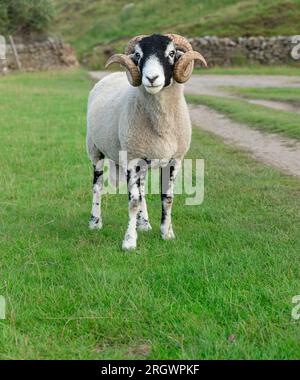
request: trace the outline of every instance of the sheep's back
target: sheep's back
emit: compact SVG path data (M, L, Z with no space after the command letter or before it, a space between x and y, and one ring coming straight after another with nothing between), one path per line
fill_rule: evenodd
M117 162L120 148L118 133L121 111L124 106L125 108L126 94L127 94L129 85L125 73L121 72L116 72L105 77L97 83L91 91L88 102L87 125L87 139L88 151L94 149L93 145L107 157Z

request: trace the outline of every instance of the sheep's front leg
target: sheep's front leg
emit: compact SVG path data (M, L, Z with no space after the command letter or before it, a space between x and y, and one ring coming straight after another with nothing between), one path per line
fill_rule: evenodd
M142 194L140 209L138 212L137 217L137 226L138 230L143 231L148 231L152 230L151 223L150 225L147 208L146 201L145 197Z
M96 162L96 165L94 165L93 188L93 196L92 207L91 218L89 224L90 229L94 230L95 229L101 229L102 227L101 204L101 193L103 186L103 172L104 158L101 159Z
M141 205L140 179L140 167L136 160L128 164L127 176L128 194L128 205L129 221L127 230L124 238L122 246L124 250L136 249L137 233L137 218Z
M140 208L137 215L137 222L136 220L137 229L143 231L150 231L152 228L150 224L148 214L146 201L145 196L145 183L148 166L148 164L145 160L144 162L140 161L142 162L140 169L140 189L141 197Z
M179 159L178 161L174 159L169 162L167 166L161 169L161 194L162 212L161 225L160 229L162 238L166 240L174 239L175 236L173 230L171 218L171 214L173 202L174 194L174 182L177 174L180 168L181 163Z

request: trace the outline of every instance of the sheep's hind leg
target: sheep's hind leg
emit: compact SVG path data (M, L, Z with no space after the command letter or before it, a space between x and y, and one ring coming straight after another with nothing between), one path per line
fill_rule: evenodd
M128 195L128 205L129 221L127 230L123 241L122 248L126 250L136 249L137 233L137 218L141 205L140 177L140 172L141 168L139 165L139 161L133 159L128 165L127 175Z
M174 194L174 182L177 174L180 168L180 164L181 164L180 160L174 160L171 160L167 166L161 169L161 194L162 212L161 225L160 229L162 238L166 240L174 239L175 237L173 230L171 218L171 214L173 202Z
M89 224L89 228L93 230L102 228L101 204L101 193L103 186L103 174L104 156L101 156L101 157L96 163L94 166L93 187L93 196L92 207L91 218Z
M146 201L145 196L145 183L148 165L147 161L141 165L140 172L140 189L141 197L140 208L138 212L137 217L136 225L138 230L143 231L150 231L152 228L150 224L148 214Z

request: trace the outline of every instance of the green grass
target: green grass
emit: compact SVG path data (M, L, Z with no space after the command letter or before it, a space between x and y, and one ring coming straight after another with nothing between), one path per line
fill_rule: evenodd
M234 94L240 95L247 98L256 99L262 99L278 101L297 103L298 105L300 102L300 88L286 88L276 87L256 88L248 87L250 88L240 87L225 87L226 90L228 90Z
M229 99L223 97L189 95L187 98L190 103L199 104L204 104L228 116L233 120L239 122L244 123L252 127L270 132L280 133L292 138L300 139L300 116L296 113L281 111L273 109L272 110L264 106L251 104L243 100L235 99Z
M74 45L80 57L91 51L94 46L106 44L110 44L120 49L126 42L128 38L134 35L158 32L175 32L190 36L216 35L220 36L281 35L296 35L300 21L300 0L216 0L212 1L208 0L167 0L163 1L157 0L152 0L135 2L135 7L125 12L121 10L129 0L92 0L85 2L78 0L55 0L57 15L57 20L53 28L54 33L59 32Z
M184 196L176 196L172 222L178 239L169 243L159 238L159 196L150 196L148 203L153 232L139 235L138 248L134 254L121 252L121 241L127 225L127 196L104 196L103 201L104 227L101 232L89 231L87 227L91 203L91 169L85 151L85 120L87 95L91 84L83 71L13 75L0 80L1 103L0 136L1 193L0 246L0 292L7 300L7 320L0 322L0 359L35 359L166 358L235 358L269 359L274 358L299 358L300 346L299 322L291 320L292 297L300 293L299 250L299 203L300 181L256 162L236 149L222 144L220 140L195 129L189 157L205 158L205 202L198 206L184 206Z
M296 62L295 66L281 65L283 66L253 65L249 66L231 67L213 67L203 70L203 68L195 68L194 71L195 74L201 74L205 75L209 74L220 75L277 75L296 76L300 76L300 69Z

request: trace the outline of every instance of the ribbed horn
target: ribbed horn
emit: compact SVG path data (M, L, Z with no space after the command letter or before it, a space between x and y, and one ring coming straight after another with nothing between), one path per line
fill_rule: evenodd
M105 68L114 63L118 63L124 66L128 80L132 86L136 87L141 85L141 77L140 72L138 68L130 58L130 57L124 54L116 54L112 56L111 56L106 63Z
M203 56L199 53L193 50L192 46L186 38L177 34L167 34L166 36L170 38L173 42L176 48L177 49L183 51L184 53L179 59L175 65L174 70L173 76L175 80L179 83L185 83L189 79L192 74L194 66L194 60L200 60L207 68L207 63Z
M185 52L193 50L192 46L186 38L177 34L166 34L166 36L170 38L173 42L178 50Z
M204 66L207 67L207 63L203 56L198 52L193 50L185 53L181 56L175 65L174 69L173 76L176 82L181 83L185 83L190 77L192 73L194 66L194 61L196 60L201 61Z

